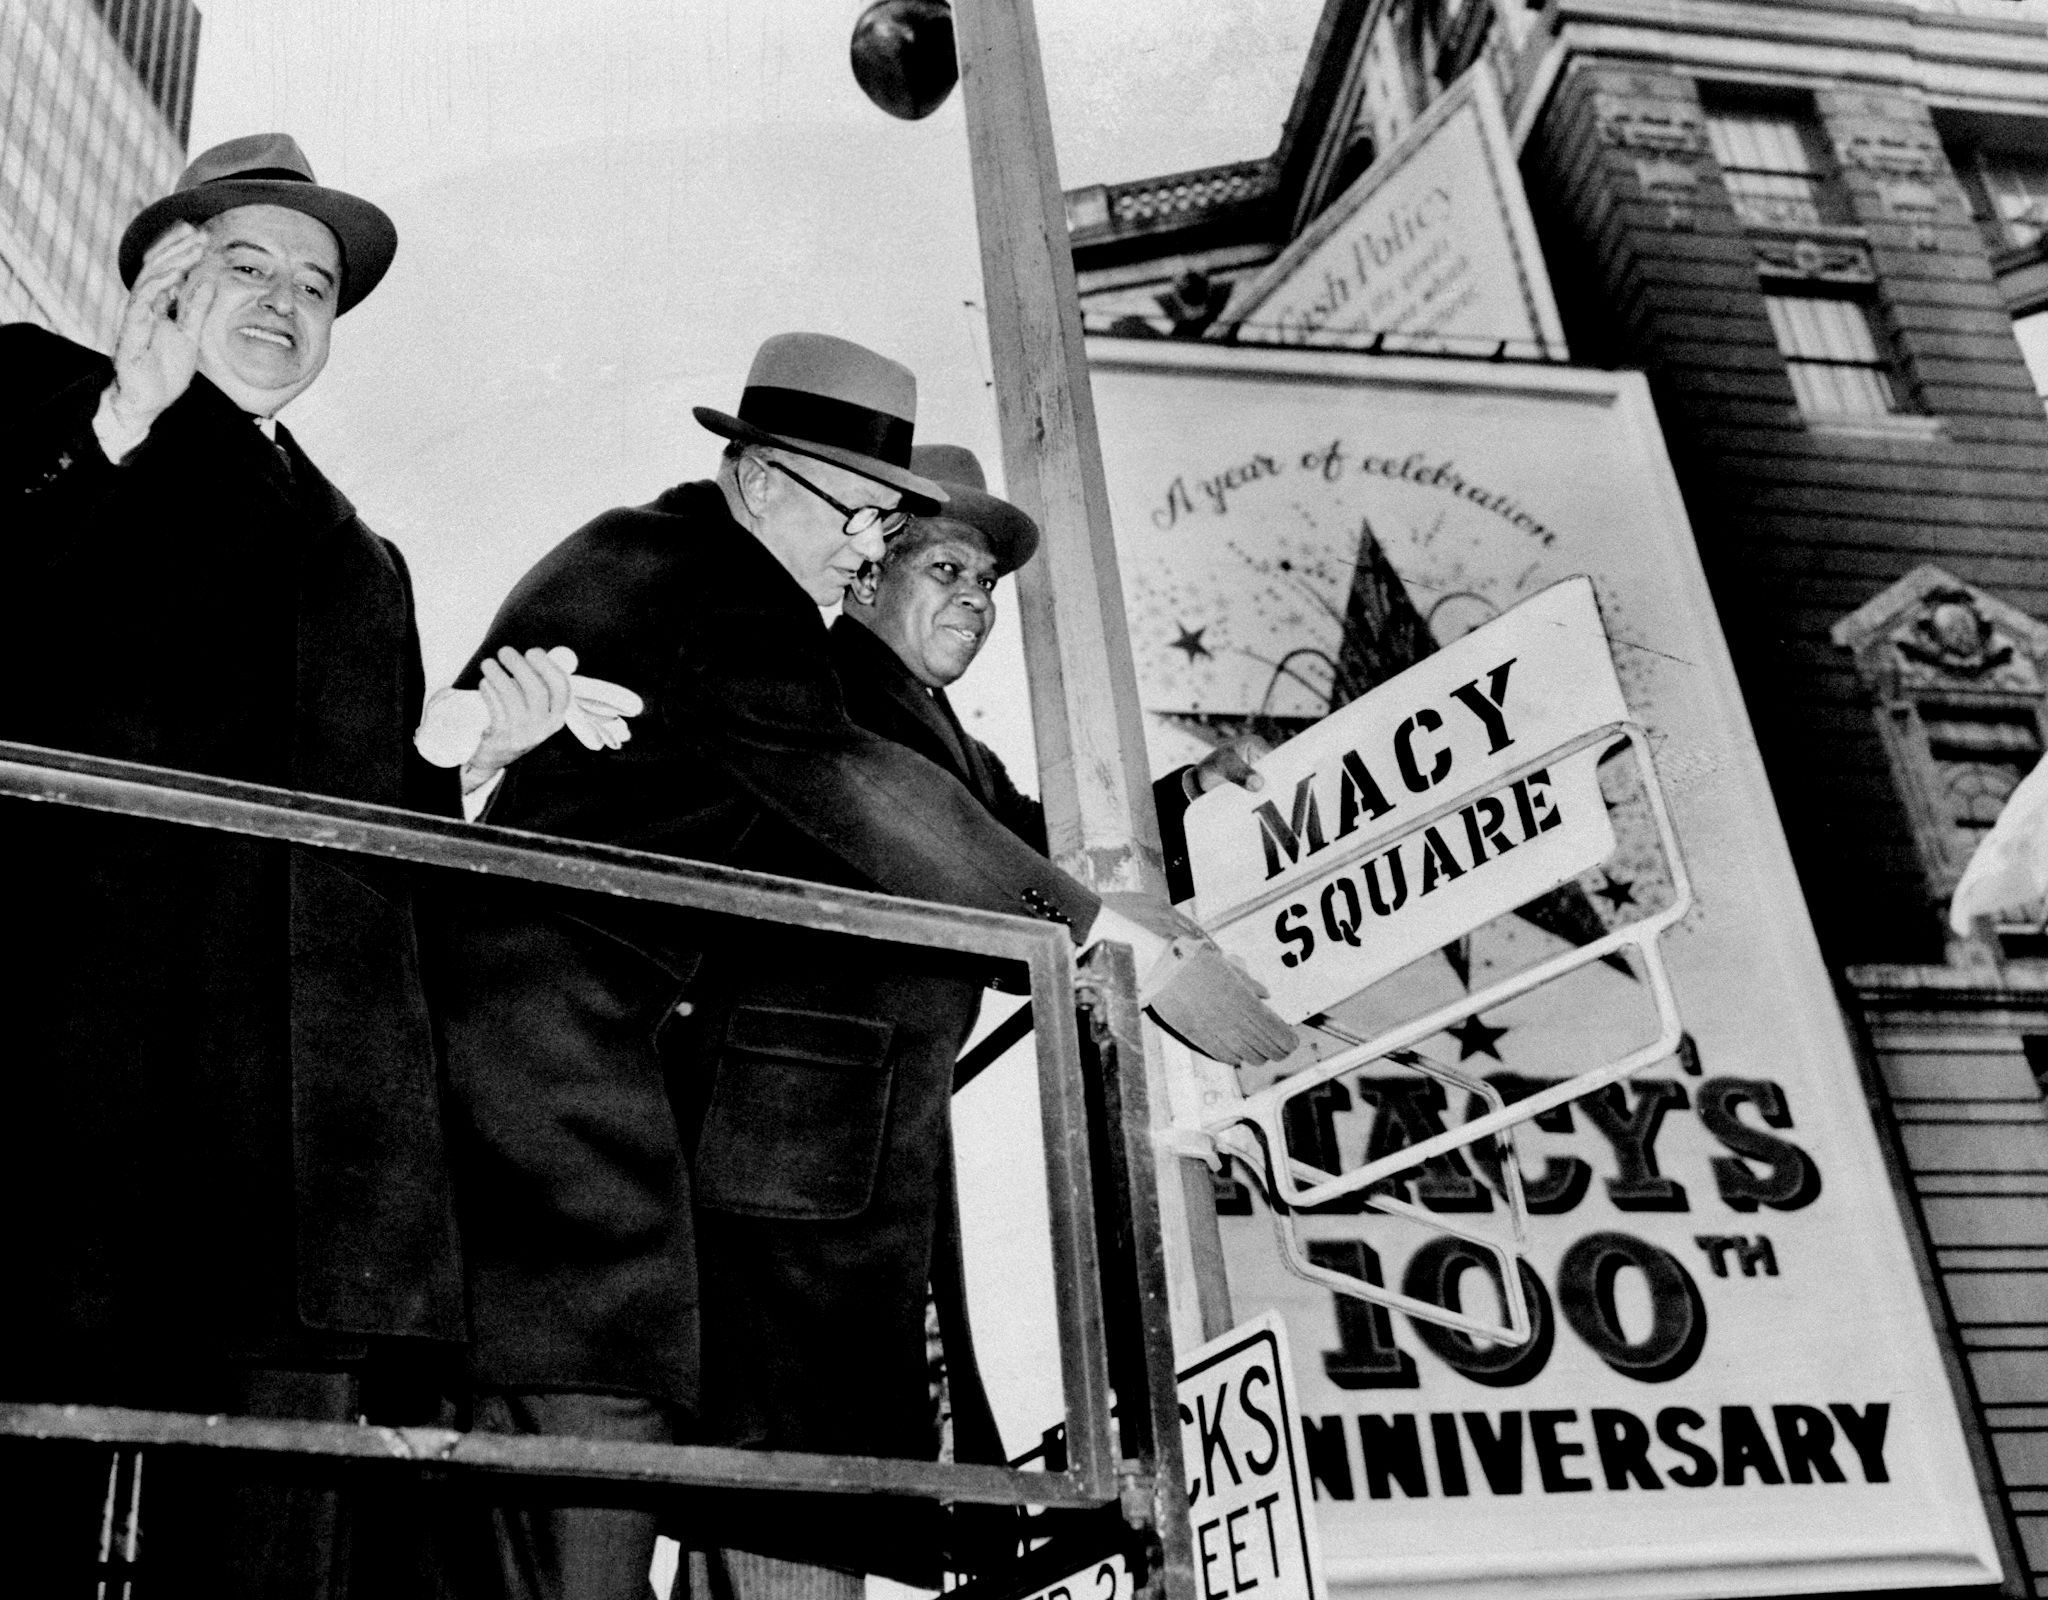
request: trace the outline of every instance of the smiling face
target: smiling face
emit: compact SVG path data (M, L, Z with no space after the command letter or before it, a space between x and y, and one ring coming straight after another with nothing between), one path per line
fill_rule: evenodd
M242 409L268 417L311 385L326 363L340 287L342 264L338 243L327 226L300 212L272 205L252 205L225 211L203 225L208 238L206 255L188 283L205 273L217 283L214 302L198 332L198 369Z
M886 547L881 533L872 529L850 539L845 532L846 516L803 483L767 467L761 459L751 459L742 466L742 486L758 538L822 609L840 602L852 580L866 562L881 559ZM849 509L864 506L894 508L900 498L899 492L875 480L815 458L777 452L803 480Z
M994 597L1000 566L980 533L970 526L941 518L914 520L893 544L867 604L860 588L848 598L847 611L888 643L912 674L929 687L945 689L967 672L993 628L997 615Z

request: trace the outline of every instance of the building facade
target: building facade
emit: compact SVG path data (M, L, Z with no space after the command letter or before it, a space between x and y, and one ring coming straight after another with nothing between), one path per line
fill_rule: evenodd
M1815 924L1870 1061L1873 1098L1896 1143L1979 1433L1982 1476L2008 1535L2008 1593L2048 1590L2048 976L2038 922L1950 931L1946 905L1965 864L2048 735L2048 367L2048 5L2015 0L1330 0L1277 150L1230 166L1072 192L1068 214L1084 308L1095 332L1158 337L1230 337L1231 294L1274 260L1476 63L1490 69L1504 104L1574 362L1645 371ZM1373 349L1369 328L1327 342Z
M29 0L0 10L0 320L31 320L101 349L110 346L124 296L115 266L119 235L140 207L168 190L184 162L202 18L191 0Z

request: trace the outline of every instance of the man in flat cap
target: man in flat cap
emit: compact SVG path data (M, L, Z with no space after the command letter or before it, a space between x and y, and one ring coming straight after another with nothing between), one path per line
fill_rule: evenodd
M0 1163L0 1384L8 1397L349 1421L460 1345L465 1319L429 1024L406 874L394 864L190 827L10 802L6 817L13 952L3 983L11 1036L7 1159ZM131 290L112 360L29 324L0 328L0 518L9 532L6 637L41 689L8 697L0 737L380 804L453 813L456 784L412 755L423 682L409 579L398 550L372 533L274 418L321 375L335 321L376 289L396 249L391 221L370 202L319 184L294 140L270 133L211 148L126 229L118 265ZM348 1541L337 1496L255 1485L260 1472L150 1451L140 1501L152 1591L225 1596L341 1593ZM9 1455L0 1467L0 1541L15 1593L73 1593L101 1546L105 1453L72 1471L70 1455ZM510 753L496 728L479 762Z
M979 1015L988 966L929 951L764 926L721 946L696 1016L704 1060L688 1074L701 1127L695 1151L703 1361L702 1424L709 1442L775 1450L933 1459L941 1444L930 1398L926 1330L928 1285L942 1337L953 1460L999 1464L1006 1461L969 1338L951 1160L949 1111L956 1061ZM996 755L965 730L945 694L975 661L996 624L998 582L1033 557L1040 530L1021 510L988 492L978 460L957 445L915 446L910 468L943 488L947 502L890 535L884 555L855 578L829 640L848 715L859 726L919 753L956 779L990 815L1039 853L1048 847L1042 806L1019 791ZM1007 1555L1002 1519L979 1511L947 1522L930 1503L822 1496L738 1504L719 1523L717 1561L734 1570L802 1562L804 1596L857 1598L862 1572L936 1589L942 1565L956 1573ZM819 1074L762 1062L752 1040L783 1017L861 1021L881 1069L863 1115L819 1092ZM1251 764L1267 750L1255 737L1222 747L1154 784L1173 898L1190 896L1180 819L1194 794L1228 780L1258 786ZM847 882L829 859L788 871Z
M697 420L729 441L716 480L673 487L646 506L610 511L570 536L514 587L478 654L566 645L586 671L644 700L630 740L615 748L555 737L507 770L492 822L1064 922L1078 939L1108 936L1133 943L1146 970L1192 927L1165 906L1122 896L1113 909L1007 830L943 767L847 718L821 616L915 507L936 509L945 492L910 468L916 384L901 365L839 338L791 333L761 346L736 415L699 407ZM689 1152L669 1099L667 1034L692 1032L706 947L738 934L629 902L507 889L477 894L450 937L447 1025L460 1207L470 1273L479 1427L648 1440L690 1435L701 1407ZM863 1018L783 1007L728 1018L757 1109L803 1078L847 1100L820 1115L841 1129L816 1162L774 1173L698 1175L728 1202L862 1209L867 1195L839 1159L878 1139L890 1044ZM642 1596L655 1518L626 1508L504 1509L496 1517L505 1594ZM1261 1005L1250 983L1218 960L1198 996L1214 1008L1195 1018L1186 989L1161 984L1154 1002L1189 1019L1198 1044L1232 1060L1267 1060L1292 1048L1292 1032Z

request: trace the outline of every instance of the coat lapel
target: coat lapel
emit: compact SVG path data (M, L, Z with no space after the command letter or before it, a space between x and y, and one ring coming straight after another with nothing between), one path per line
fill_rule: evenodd
M994 787L987 757L982 747L964 729L943 690L928 691L927 701L940 716L961 754L962 770L970 789L988 806L994 797Z

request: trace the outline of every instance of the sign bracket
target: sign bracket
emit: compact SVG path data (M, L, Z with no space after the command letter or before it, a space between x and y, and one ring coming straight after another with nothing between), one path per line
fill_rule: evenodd
M1634 721L1614 721L1582 732L1513 769L1510 779L1618 742L1631 753L1672 881L1672 897L1654 913L1367 1038L1321 1019L1309 1025L1348 1042L1347 1048L1205 1115L1198 1130L1249 1170L1268 1201L1281 1261L1291 1274L1323 1288L1475 1337L1518 1345L1532 1337L1533 1324L1521 1264L1528 1242L1528 1219L1514 1130L1553 1109L1597 1092L1674 1055L1684 1032L1658 940L1691 909L1691 889L1652 760L1646 731ZM1657 1030L1646 1044L1511 1103L1481 1077L1436 1060L1416 1048L1435 1034L1618 954L1642 976L1656 1011ZM1324 1172L1291 1151L1286 1132L1286 1109L1303 1096L1369 1062L1385 1060L1476 1096L1487 1109L1462 1125L1339 1173ZM1358 1194L1369 1208L1465 1241L1491 1258L1504 1312L1497 1322L1415 1297L1312 1262L1297 1225L1299 1212ZM1489 1139L1499 1149L1500 1192L1510 1214L1507 1240L1374 1189L1431 1161ZM1456 813L1472 796L1461 792L1374 842L1376 846L1414 835Z

